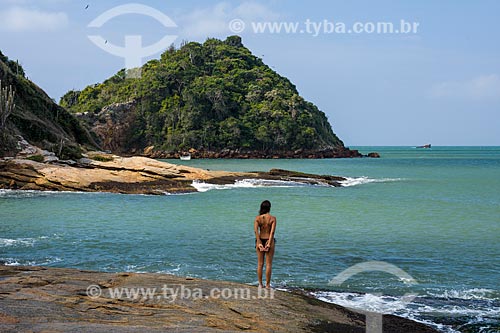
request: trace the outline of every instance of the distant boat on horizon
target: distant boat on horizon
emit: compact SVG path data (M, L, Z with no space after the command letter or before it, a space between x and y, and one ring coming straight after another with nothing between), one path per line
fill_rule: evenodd
M418 148L422 148L427 149L431 148L431 144L426 144L424 145L415 147Z

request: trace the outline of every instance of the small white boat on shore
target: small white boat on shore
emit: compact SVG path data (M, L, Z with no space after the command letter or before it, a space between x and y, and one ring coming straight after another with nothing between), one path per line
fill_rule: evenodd
M180 156L180 160L187 161L191 160L191 154L189 153L185 154L184 154Z

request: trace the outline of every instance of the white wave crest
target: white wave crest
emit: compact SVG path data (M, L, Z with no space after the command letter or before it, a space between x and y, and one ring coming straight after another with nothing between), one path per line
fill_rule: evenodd
M344 177L347 179L343 181L340 181L340 184L344 187L348 187L366 184L371 183L379 183L392 182L401 181L404 179L400 178L371 178L364 176L360 177Z
M20 262L15 259L10 258L6 258L8 259L0 260L1 264L5 265L6 266L20 266L21 264Z
M491 289L481 288L471 288L473 289L455 290L446 290L443 292L435 293L429 292L429 295L439 298L451 299L474 300L489 300L500 301L500 291Z
M20 238L16 239L0 238L0 247L5 247L24 246L34 246L36 239L32 238Z
M306 186L308 185L300 182L288 181L276 180L254 179L244 179L240 180L236 180L234 184L223 184L225 185L207 183L202 181L194 180L191 186L197 189L198 192L206 192L210 190L222 190L238 188L248 188L271 187L291 187Z
M455 317L459 316L468 317L473 321L481 322L485 318L498 318L500 315L500 308L498 305L498 298L492 299L492 295L499 292L489 289L470 289L462 291L446 291L442 293L434 295L429 293L430 297L446 298L452 295L456 299L460 299L460 302L437 302L434 300L429 300L427 296L417 297L409 303L402 297L391 296L367 293L367 294L348 292L320 291L310 293L315 297L323 301L336 304L353 309L376 312L386 314L392 314L404 317L430 325L444 332L457 332L449 326L435 323L431 321L423 319L435 316L441 317L444 316Z
M0 258L0 264L2 264L6 266L42 266L47 265L58 262L62 262L63 260L62 258L56 257L48 257L37 260L24 260L12 258Z
M25 198L41 196L45 196L59 194L94 194L99 192L91 192L69 191L51 191L29 190L18 190L4 189L0 189L0 197L13 198Z
M377 312L382 313L394 313L405 308L408 304L403 297L379 295L366 293L367 294L344 292L332 292L327 291L323 292L314 292L313 296L326 302L333 303L347 307L360 310Z
M306 178L303 179L307 182L276 180L254 179L248 179L236 180L234 184L223 184L225 185L207 183L202 181L194 180L191 186L195 187L198 192L206 192L210 190L222 190L238 188L248 188L271 187L300 187L309 186L334 187L326 183L322 183L314 180L314 184L308 184ZM339 182L342 187L347 187L360 185L370 183L379 183L401 181L401 178L382 178L378 179L365 177L359 177L355 178L345 177L347 179Z
M41 236L33 238L25 238L27 237L20 238L0 238L0 248L5 247L34 247L37 242L46 240L51 239L59 239L62 237L58 234L54 234L50 236Z

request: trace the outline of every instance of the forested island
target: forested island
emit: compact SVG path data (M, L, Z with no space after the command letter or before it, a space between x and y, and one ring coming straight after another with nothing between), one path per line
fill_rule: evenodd
M70 91L61 98L60 105L75 114L87 124L97 136L103 148L117 153L136 154L145 150L147 155L157 157L170 157L183 151L190 151L200 157L346 157L360 155L344 148L343 142L334 134L325 114L314 105L300 96L295 86L286 78L281 76L243 46L240 36L232 36L223 41L209 38L202 44L194 42L185 43L178 49L172 46L162 54L160 59L150 61L142 67L140 78L128 78L126 71L122 70L102 83L91 85L80 91Z
M71 90L62 97L58 104L33 82L28 79L21 65L0 52L0 121L0 156L15 156L22 148L24 140L63 159L78 159L87 151L100 150L120 155L135 156L139 155L155 158L178 158L180 154L189 152L195 158L309 158L362 157L358 151L348 149L333 131L326 115L313 104L300 96L295 86L286 78L279 75L243 45L240 37L232 36L223 41L211 38L202 43L185 42L178 48L171 46L158 58L137 69L141 75L132 79L124 69L102 83L90 85L80 91Z

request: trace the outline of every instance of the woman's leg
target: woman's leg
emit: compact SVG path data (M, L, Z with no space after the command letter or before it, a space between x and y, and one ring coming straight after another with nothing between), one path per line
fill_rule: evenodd
M258 259L257 266L257 274L259 283L259 287L263 287L263 280L262 282L263 276L263 268L264 262L265 252L261 251L257 248L256 247L257 259Z
M270 288L271 287L271 283L272 265L273 258L275 250L275 242L273 241L271 246L268 252L267 251L266 262L266 288Z

